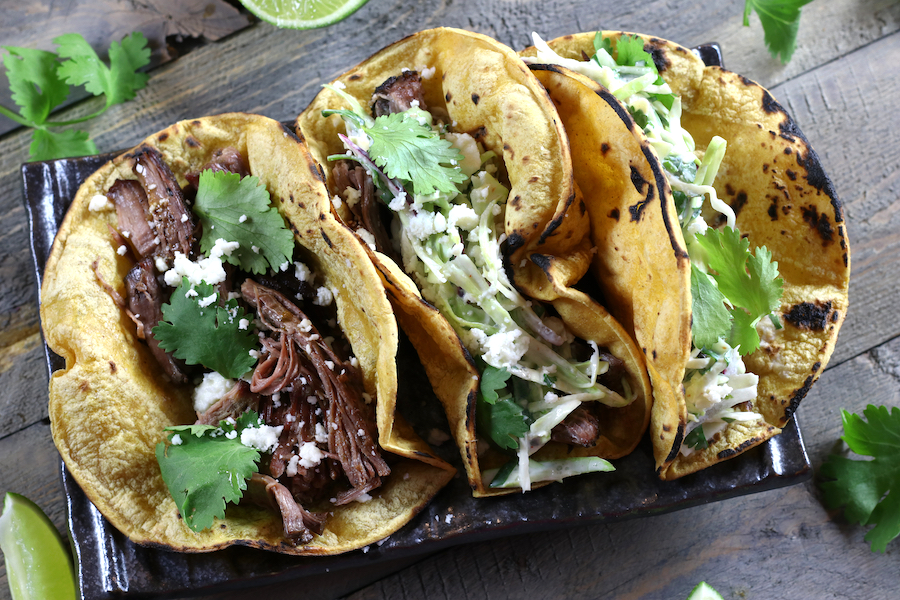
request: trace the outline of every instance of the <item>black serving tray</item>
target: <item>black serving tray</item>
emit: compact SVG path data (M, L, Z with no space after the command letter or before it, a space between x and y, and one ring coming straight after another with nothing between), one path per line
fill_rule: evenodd
M184 554L139 546L131 542L106 521L60 462L62 483L67 500L69 529L76 556L81 594L84 600L203 597L213 598L248 598L290 584L292 598L336 597L365 585L440 550L455 545L572 526L616 521L658 514L799 483L811 478L811 468L795 416L779 436L748 452L696 474L671 482L660 481L655 474L651 443L646 438L632 454L614 462L616 472L577 477L524 494L488 499L473 499L464 476L459 474L424 510L402 529L370 548L332 557L293 557L238 546L206 554ZM25 198L30 218L32 249L39 283L57 230L77 190L87 177L113 154L24 164L22 170ZM403 342L398 360L401 371L398 406L426 438L434 428L447 428L439 405L410 345ZM714 44L694 49L709 64L721 64L721 54ZM463 472L455 446L448 441L436 449ZM50 373L64 366L63 360L45 348Z

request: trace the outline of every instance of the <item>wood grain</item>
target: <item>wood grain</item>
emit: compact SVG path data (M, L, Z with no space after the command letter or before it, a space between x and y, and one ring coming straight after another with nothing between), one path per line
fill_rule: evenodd
M773 94L792 114L821 157L844 202L853 257L851 308L830 366L798 410L812 461L818 466L840 435L840 408L859 411L868 403L900 405L900 321L892 311L900 270L900 220L896 200L900 190L900 122L894 116L900 108L900 85L892 67L900 62L900 3L883 0L834 0L805 6L794 61L784 67L767 56L755 15L750 28L741 27L742 0L697 4L684 0L625 3L612 0L495 0L431 0L421 3L372 0L349 19L324 30L282 31L261 23L195 50L152 71L149 85L131 102L113 108L86 126L102 151L126 147L180 119L234 110L259 112L278 119L291 119L306 106L321 85L381 47L419 29L445 24L487 33L516 48L529 44L532 29L548 37L601 28L643 31L690 45L716 40L722 44L727 66L772 88ZM886 555L872 555L863 539L865 531L824 510L813 483L650 518L454 548L353 594L350 598L585 598L678 599L704 578L730 598L895 598L900 584L896 542ZM32 271L20 170L31 137L20 129L0 137L0 465L0 491L13 490L36 499L61 529L64 524L64 505L56 471L56 454L45 421L47 380L39 338L36 285ZM101 100L86 100L63 110L60 119L88 114L101 106ZM0 567L0 600L8 599L4 572ZM0 45L7 42L5 19L0 27ZM28 14L27 22L41 23L41 14Z

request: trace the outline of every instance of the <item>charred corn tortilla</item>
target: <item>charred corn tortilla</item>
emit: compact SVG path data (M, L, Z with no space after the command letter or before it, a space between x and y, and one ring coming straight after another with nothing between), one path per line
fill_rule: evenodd
M446 110L455 132L468 132L485 147L503 158L502 176L510 188L505 219L509 259L516 285L529 296L551 303L581 338L594 340L624 361L637 399L628 407L608 410L603 435L594 448L575 450L576 454L615 458L628 453L636 446L649 419L649 384L640 355L627 333L598 303L570 286L584 277L590 262L589 220L572 176L568 144L555 112L542 88L511 50L486 36L453 29L436 29L419 33L388 47L337 79L333 84L368 107L375 88L405 68L423 73L424 98L429 109ZM453 436L460 448L470 484L476 497L513 492L487 487L481 471L495 465L497 457L479 456L475 409L480 375L449 322L423 298L414 281L392 260L381 253L370 253L383 277L400 324L415 345L435 391L444 406ZM329 156L345 152L338 135L345 129L338 116L322 117L322 111L345 105L340 95L325 88L298 118L297 125L324 170L331 192L336 194ZM568 447L549 444L535 457L568 455Z
M108 227L116 225L116 212L88 210L91 197L105 192L117 179L135 179L124 154L103 166L83 183L59 230L47 264L42 288L41 317L45 337L52 350L64 358L67 365L50 379L50 415L53 438L69 470L90 499L113 525L137 543L190 552L203 552L238 544L293 554L333 554L365 546L392 533L414 516L453 475L453 469L442 461L395 415L397 329L380 280L358 241L332 218L323 182L302 141L273 120L250 114L228 114L178 123L142 142L159 150L181 186L186 183L185 174L203 168L216 150L231 146L246 157L251 173L259 177L281 214L287 218L307 259L335 290L339 320L363 371L366 389L377 398L377 427L380 446L402 457L370 501L335 507L322 534L307 545L295 545L285 539L280 516L276 512L243 505L228 507L225 518L211 528L194 534L181 520L161 476L154 449L165 436L164 427L195 422L190 386L176 386L167 381L145 343L136 338L135 326L94 276L93 264L104 281L124 296L124 278L132 262L116 253Z
M737 215L736 225L753 247L767 246L785 281L779 314L784 329L761 328L761 348L744 359L748 371L759 375L758 394L753 406L765 419L731 424L704 449L689 456L678 455L688 418L681 383L685 371L678 358L690 350L690 320L683 317L661 321L661 315L690 308L689 266L683 260L683 239L677 220L621 219L623 207L611 203L617 197L604 194L599 170L579 165L579 156L601 155L603 144L632 144L631 157L646 156L646 139L620 107L623 123L635 133L636 144L624 136L608 141L610 118L596 121L593 144L584 133L572 143L577 177L591 213L593 237L601 248L593 271L622 300L610 303L615 315L634 326L636 337L645 352L654 387L654 409L650 427L657 469L663 479L675 479L736 455L768 439L783 427L828 361L848 305L849 254L841 204L816 155L796 125L768 91L749 80L718 67L708 67L688 49L658 38L642 36L662 77L682 100L682 126L692 135L700 152L715 134L727 139L728 149L713 186ZM572 137L577 135L566 119L579 119L583 127L591 126L583 113L591 103L596 111L611 114L602 107L603 91L575 74L543 76ZM581 33L547 42L562 57L580 60L594 53L594 33ZM660 185L663 216L676 214L668 185ZM648 274L642 260L660 261L644 292L635 282ZM659 338L652 324L669 323L672 332ZM601 32L604 37L627 35L619 32ZM682 282L682 293L672 291L677 280ZM620 163L619 178L625 174L625 162Z

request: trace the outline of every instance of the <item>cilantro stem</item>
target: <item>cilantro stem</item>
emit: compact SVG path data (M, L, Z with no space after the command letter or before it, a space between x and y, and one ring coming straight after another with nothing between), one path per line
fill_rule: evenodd
M36 124L28 120L21 116L17 113L13 112L0 104L0 114L12 120L21 125L28 127L37 128L39 124Z

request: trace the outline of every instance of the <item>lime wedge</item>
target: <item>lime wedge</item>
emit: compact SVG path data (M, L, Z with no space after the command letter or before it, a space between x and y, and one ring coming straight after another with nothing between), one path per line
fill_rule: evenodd
M694 588L686 600L723 600L723 597L713 588L705 582L701 582Z
M309 29L323 27L337 22L347 17L365 4L369 0L240 0L243 5L252 13L260 19L280 28L303 29Z
M76 596L74 574L69 552L64 546L56 528L37 505L21 495L7 492L4 499L3 513L0 517L0 549L3 553L12 600L74 600Z

